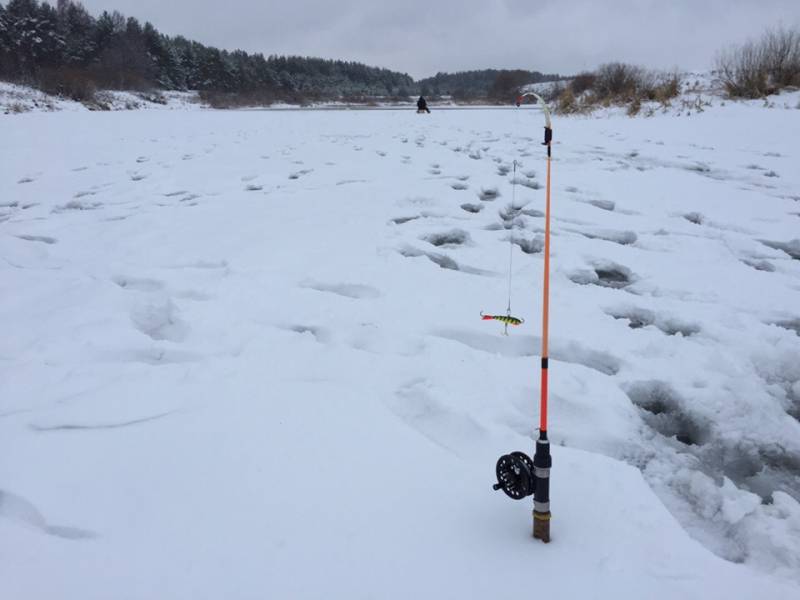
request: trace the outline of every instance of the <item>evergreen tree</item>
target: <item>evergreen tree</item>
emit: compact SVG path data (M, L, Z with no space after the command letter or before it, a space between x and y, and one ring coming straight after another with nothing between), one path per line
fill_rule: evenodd
M487 70L450 74L440 73L417 84L409 75L354 62L296 56L267 56L236 50L230 52L207 46L180 36L170 37L162 34L150 23L141 24L136 18L126 18L118 12L103 12L96 19L76 0L57 0L56 7L34 0L10 0L0 7L0 78L38 82L43 88L77 96L94 87L121 89L192 89L230 94L246 94L268 99L336 98L346 96L408 96L422 89L425 94L456 93L464 97L501 97L517 84L545 80L549 77L536 72Z
M84 66L88 64L96 54L96 42L94 38L95 30L95 21L81 4L66 0L59 0L57 7L58 33L65 42L62 53L62 62L67 65Z

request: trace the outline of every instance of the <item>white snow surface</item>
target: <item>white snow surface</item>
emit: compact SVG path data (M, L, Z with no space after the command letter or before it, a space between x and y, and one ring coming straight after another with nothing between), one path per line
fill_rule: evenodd
M28 113L0 118L0 597L9 599L494 598L526 591L555 598L800 598L800 243L800 111L740 102L688 117L556 118L554 125L551 340L552 542L547 546L530 538L531 500L516 502L491 489L497 456L516 449L532 453L537 428L545 161L537 110L393 111L164 111ZM526 321L504 338L501 324L480 321L479 312L505 312L510 235L513 245L512 313Z

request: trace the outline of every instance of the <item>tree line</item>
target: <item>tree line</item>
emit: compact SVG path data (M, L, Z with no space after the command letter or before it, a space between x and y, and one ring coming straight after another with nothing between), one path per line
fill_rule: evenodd
M528 84L561 80L561 75L553 74L544 74L538 71L485 69L466 71L454 73L438 73L434 76L417 81L422 94L431 96L448 95L457 100L484 99L503 101L511 101L515 96L519 88Z
M144 23L116 12L104 12L95 19L78 1L59 0L55 6L35 0L10 0L4 5L0 3L0 78L32 84L48 91L83 99L81 95L91 93L92 88L136 90L201 90L225 93L262 93L276 98L309 97L337 97L353 95L386 96L407 95L416 89L413 79L406 74L353 62L293 56L269 56L217 49L179 36L172 37L162 34L150 23Z
M295 56L281 56L222 50L183 37L162 35L149 21L144 23L115 11L93 16L76 0L57 0L55 5L37 0L11 0L0 4L0 79L28 84L48 92L83 101L92 100L97 89L138 90L200 90L212 104L229 105L236 103L333 99L405 98L421 93L432 96L449 95L457 99L493 99L507 101L519 85L556 79L557 76L528 71L490 70L444 73L416 82L407 74L354 62Z

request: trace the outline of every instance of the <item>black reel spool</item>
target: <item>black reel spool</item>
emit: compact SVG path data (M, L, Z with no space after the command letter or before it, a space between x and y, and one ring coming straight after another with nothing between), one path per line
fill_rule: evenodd
M534 467L532 459L522 452L517 451L500 457L497 462L496 467L497 483L493 485L494 491L502 490L512 499L519 500L534 494L536 489L536 480L534 476Z

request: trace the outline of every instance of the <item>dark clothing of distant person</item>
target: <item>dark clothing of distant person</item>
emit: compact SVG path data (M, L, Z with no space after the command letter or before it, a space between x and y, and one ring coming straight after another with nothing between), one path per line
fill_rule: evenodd
M423 96L420 96L417 102L417 109L418 107L417 113L430 113L430 111L427 106L427 102Z

